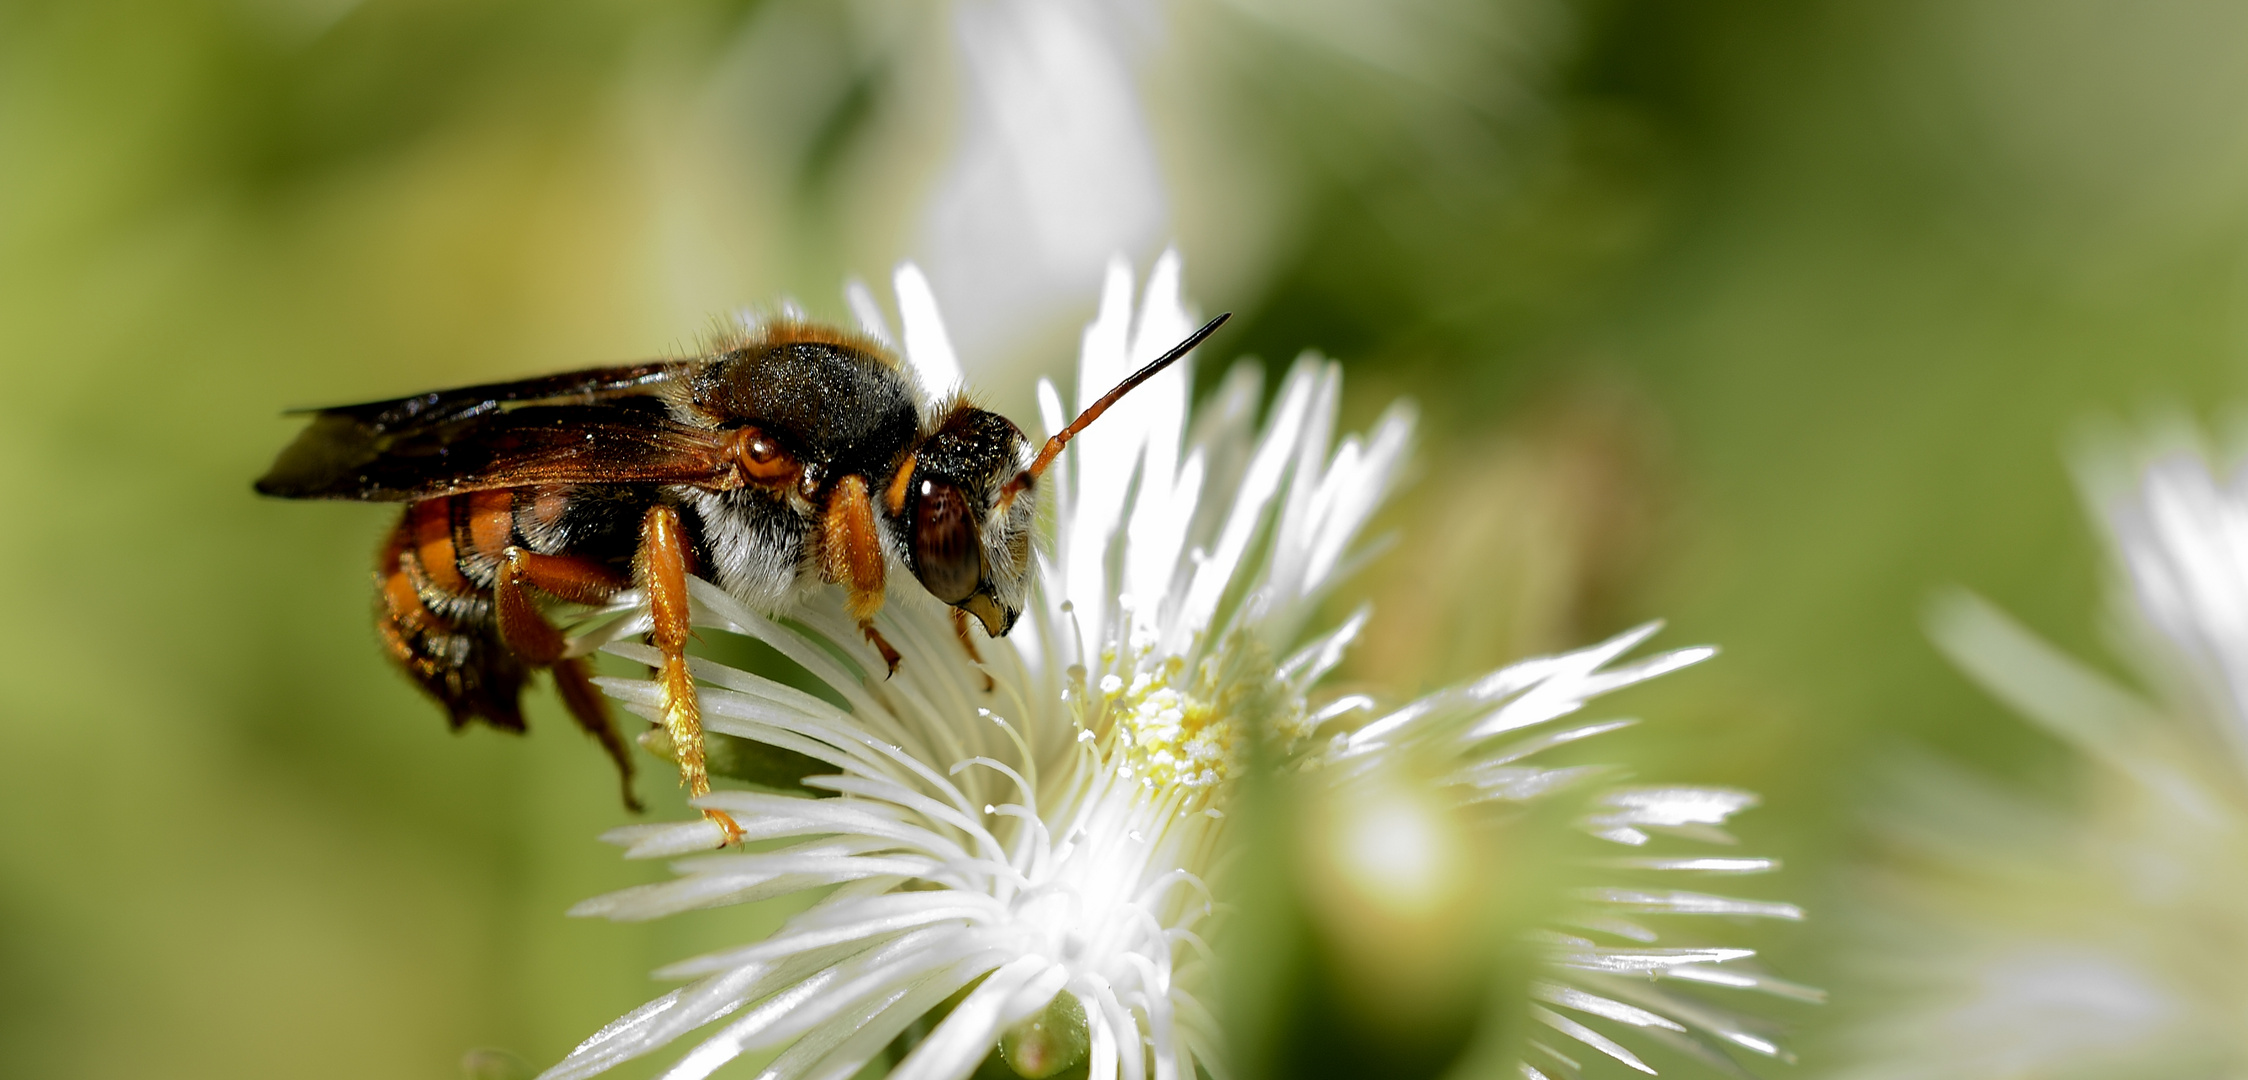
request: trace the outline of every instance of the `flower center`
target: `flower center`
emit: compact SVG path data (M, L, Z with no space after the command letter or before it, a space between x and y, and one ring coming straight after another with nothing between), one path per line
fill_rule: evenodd
M1100 688L1114 727L1117 748L1145 787L1209 788L1225 780L1233 760L1236 737L1235 726L1209 702L1172 685L1185 663L1176 657L1166 659L1152 669L1137 671L1129 683L1115 673L1102 678Z
M1208 789L1222 784L1238 765L1248 738L1261 735L1288 744L1304 736L1305 703L1282 679L1265 650L1244 635L1229 638L1192 667L1180 656L1153 657L1152 650L1142 648L1129 664L1117 664L1114 652L1105 657L1112 671L1101 678L1097 689L1113 735L1115 749L1132 775L1151 791L1166 788Z

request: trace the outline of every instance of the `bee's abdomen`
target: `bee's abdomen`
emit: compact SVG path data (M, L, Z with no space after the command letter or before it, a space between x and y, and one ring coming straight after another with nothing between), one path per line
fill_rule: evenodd
M390 653L424 689L444 705L455 728L478 719L509 731L523 729L520 696L529 670L500 640L490 591L499 561L515 538L514 495L507 491L487 491L427 500L410 505L382 549L377 562L378 629Z

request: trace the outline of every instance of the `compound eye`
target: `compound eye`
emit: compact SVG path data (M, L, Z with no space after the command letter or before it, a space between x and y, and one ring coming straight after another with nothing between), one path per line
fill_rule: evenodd
M957 604L969 598L982 582L983 568L981 544L965 498L957 487L942 480L922 480L917 484L912 517L911 542L913 572L930 593L947 604Z
M784 483L794 480L800 468L799 462L773 439L757 428L742 428L736 435L735 457L752 480L767 483Z

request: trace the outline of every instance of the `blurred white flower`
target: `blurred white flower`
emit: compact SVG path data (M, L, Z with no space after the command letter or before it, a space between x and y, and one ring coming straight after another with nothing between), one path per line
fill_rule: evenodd
M2158 453L2134 479L2117 471L2118 455L2096 456L2083 465L2089 492L2109 526L2113 554L2125 572L2133 604L2117 604L2137 654L2158 690L2190 721L2211 726L2206 733L2235 752L2234 776L2248 776L2248 470L2236 463L2229 478L2218 480L2201 451L2181 445Z
M1717 787L1617 785L1607 766L1546 767L1533 761L1543 751L1631 726L1636 720L1608 719L1553 725L1581 710L1589 699L1707 659L1716 650L1691 647L1620 664L1625 655L1659 629L1650 623L1589 649L1517 663L1462 688L1431 695L1330 741L1305 763L1338 787L1365 782L1402 759L1445 762L1453 767L1436 785L1448 803L1474 806L1519 806L1567 794L1584 798L1590 809L1574 825L1599 841L1649 853L1595 858L1581 868L1612 880L1632 874L1656 877L1758 874L1778 868L1776 859L1672 850L1654 854L1658 837L1696 845L1737 843L1722 827L1734 815L1757 804L1753 793ZM1809 1001L1821 1000L1820 992L1732 963L1755 956L1752 949L1710 945L1702 938L1671 938L1650 916L1801 919L1795 905L1634 883L1577 887L1556 922L1536 935L1543 971L1528 989L1533 1023L1547 1030L1529 1037L1519 1070L1525 1078L1576 1077L1581 1064L1552 1040L1555 1034L1652 1076L1657 1070L1622 1043L1547 1005L1610 1022L1727 1073L1738 1073L1726 1047L1787 1059L1767 1023L1677 992L1668 982L1751 990ZM1380 864L1387 881L1412 880L1412 833L1387 829Z
M831 799L721 790L701 802L732 812L759 850L709 854L717 833L703 821L618 829L630 857L679 857L676 879L591 900L576 913L631 921L821 889L823 896L765 940L673 965L658 974L691 981L604 1028L546 1074L549 1080L593 1075L716 1023L664 1076L700 1077L749 1052L780 1050L765 1077L847 1077L905 1047L890 1076L966 1078L997 1048L1020 1075L1044 1076L1085 1062L1092 1078L1227 1076L1225 1043L1207 1000L1229 802L1255 743L1326 790L1357 794L1337 860L1364 871L1382 902L1411 907L1444 875L1441 813L1462 804L1522 804L1574 788L1592 808L1579 824L1597 838L1640 849L1658 833L1724 843L1720 825L1754 798L1721 788L1590 788L1606 770L1531 765L1540 751L1629 725L1625 720L1555 726L1593 697L1703 659L1711 650L1688 649L1619 664L1652 626L1581 652L1525 662L1371 720L1364 697L1316 703L1313 685L1337 663L1365 616L1306 639L1301 630L1321 596L1358 561L1353 542L1393 484L1409 440L1410 413L1394 406L1367 437L1332 438L1340 370L1307 355L1286 376L1259 426L1257 370L1238 365L1206 406L1190 417L1185 363L1150 381L1076 441L1043 486L1055 524L1038 594L1009 638L981 641L974 662L938 604L908 588L890 597L880 627L905 658L889 679L837 602L821 602L776 621L696 581L697 622L761 639L817 677L843 704L700 661L707 728L811 756L834 770L806 781ZM1650 1073L1638 1055L1591 1025L1620 1025L1710 1055L1700 1036L1767 1055L1778 1051L1752 1022L1673 993L1659 980L1801 993L1739 966L1749 949L1660 944L1642 915L1799 917L1794 907L1665 889L1602 887L1575 897L1567 924L1544 933L1534 1019L1549 1032ZM1098 318L1085 332L1077 382L1082 404L1194 328L1179 295L1179 261L1159 261L1134 318L1129 268L1112 263ZM934 383L955 369L944 329L907 272L899 277L907 358ZM1610 860L1610 873L1745 873L1770 868L1769 860L1647 855ZM1433 800L1383 796L1382 770L1413 754L1445 763ZM1540 1040L1523 1076L1574 1075L1570 1056ZM612 679L604 687L644 716L656 707L652 684ZM1059 393L1040 386L1045 425L1055 431L1067 420ZM888 334L862 297L871 332Z
M1380 4L1302 0L957 0L893 19L940 18L949 23L951 48L940 61L921 64L900 94L944 101L952 114L941 144L943 161L920 203L913 251L926 269L956 341L990 373L1022 371L1022 348L1058 329L1057 316L1076 318L1112 253L1151 255L1167 237L1185 237L1205 261L1226 264L1229 282L1253 289L1292 248L1326 169L1350 175L1440 139L1454 155L1481 123L1533 114L1574 33L1569 6L1545 0L1474 3L1461 0L1396 0ZM1322 111L1312 152L1290 150L1267 101L1289 78L1329 83L1360 79L1382 91L1342 93L1350 108Z
M2192 440L2164 439L2160 450L2136 456L2111 446L2087 454L2078 469L2087 500L2105 527L2117 571L2110 630L2152 695L2151 699L2055 649L1979 598L1957 593L1936 605L1929 624L1936 642L1974 681L2096 764L2083 805L2067 810L2029 804L1943 766L1924 765L1912 779L1922 822L1897 823L1917 869L1881 880L1883 915L1871 971L1899 1002L1856 1031L1865 1077L2236 1075L2248 1067L2248 971L2240 962L2248 928L2248 732L2248 473L2237 462L2222 480Z
M1113 252L1148 253L1161 241L1169 222L1163 183L1136 79L1137 55L1153 42L1154 5L1132 0L959 0L950 11L962 82L959 128L951 158L924 211L922 252L953 332L970 355L1004 354L1044 317L1073 308L1098 285L1105 262Z

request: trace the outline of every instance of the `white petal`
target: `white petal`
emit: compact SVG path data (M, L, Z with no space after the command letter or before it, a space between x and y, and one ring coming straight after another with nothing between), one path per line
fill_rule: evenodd
M759 1075L759 1080L786 1080L797 1076L807 1080L849 1080L886 1049L903 1031L984 970L983 961L969 960L937 973L916 984L898 988L833 1021L799 1041Z
M891 332L878 301L864 281L854 276L848 279L845 285L846 302L859 325L861 332L887 345L894 347L897 339Z
M1742 989L1750 989L1811 1002L1825 1001L1825 991L1755 972L1703 967L1696 965L1682 965L1666 969L1663 974L1667 978Z
M1551 961L1564 967L1586 971L1615 973L1660 971L1686 964L1716 963L1753 956L1754 950L1720 948L1670 949L1609 948L1579 947L1565 949L1552 954Z
M961 973L960 983L990 967L996 955L992 950L975 950L972 941L957 937L925 947L883 950L838 965L803 980L770 997L694 1049L664 1075L665 1080L698 1080L746 1051L781 1044L828 1022L862 1003L891 995L901 986L910 987L948 966Z
M1286 379L1245 477L1227 511L1223 532L1208 559L1195 571L1178 620L1162 647L1173 653L1184 649L1193 634L1209 628L1219 603L1228 590L1254 536L1263 525L1265 509L1277 493L1311 409L1317 380L1316 365L1300 361Z
M1583 1025L1539 1006L1532 1006L1530 1012L1537 1021L1610 1057L1635 1070L1650 1075L1656 1075L1655 1070L1619 1044Z
M1696 824L1721 824L1733 815L1756 805L1759 800L1755 794L1737 789L1695 786L1619 788L1603 793L1596 802L1603 810L1588 819L1600 825L1673 826Z
M1052 964L1040 956L1019 957L998 969L962 1001L890 1074L891 1080L957 1080L968 1075L990 1052L999 1032L1001 1006L1020 989L1043 974Z
M1566 1007L1637 1027L1658 1027L1682 1032L1686 1030L1682 1025L1643 1009L1589 993L1574 987L1539 980L1532 983L1530 993L1534 999Z
M1679 871L1726 875L1767 873L1780 869L1780 860L1768 858L1689 857L1628 857L1597 860L1594 865L1607 868L1634 870Z
M900 314L906 359L916 374L927 400L933 405L940 405L955 396L962 386L962 368L956 356L928 281L917 265L907 261L898 265L893 280Z
M1665 914L1742 916L1800 920L1805 914L1797 905L1768 901L1759 901L1679 891L1656 891L1615 888L1591 888L1578 890L1579 896L1628 911Z

